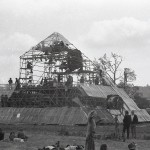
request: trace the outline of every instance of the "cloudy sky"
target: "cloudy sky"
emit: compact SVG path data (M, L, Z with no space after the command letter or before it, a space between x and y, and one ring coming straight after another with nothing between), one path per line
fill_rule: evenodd
M0 0L0 71L0 83L7 83L9 77L15 78L19 76L19 56L30 49L33 46L54 32L58 32L65 36L66 38L91 59L97 58L102 56L106 53L109 54L113 52L123 56L124 60L121 67L127 67L132 68L137 73L137 81L133 84L138 85L143 85L150 84L150 12L150 0Z

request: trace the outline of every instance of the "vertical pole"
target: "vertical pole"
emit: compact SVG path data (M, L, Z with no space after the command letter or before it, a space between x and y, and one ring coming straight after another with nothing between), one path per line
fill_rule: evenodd
M33 74L33 70L34 64L33 65L34 59L33 61L34 57L33 58L34 53L33 52L34 50L32 48L32 55L31 53L32 57L32 67L31 78L32 82L30 83L34 84Z
M27 83L27 69L25 69L25 80L24 78L26 85ZM28 59L25 59L25 61L24 66L25 64L24 68L27 68L27 61L26 60Z
M20 58L20 62L19 75L19 81L20 83L21 73L21 56Z
M124 90L126 90L127 78L127 68L124 68Z

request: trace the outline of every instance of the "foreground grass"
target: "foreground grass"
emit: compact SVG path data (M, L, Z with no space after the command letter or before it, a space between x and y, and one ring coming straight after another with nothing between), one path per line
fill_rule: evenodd
M80 144L84 145L85 141L85 138L83 137L65 136L59 136L54 134L48 133L50 132L44 133L46 132L41 133L37 133L27 132L25 133L29 136L29 140L28 141L23 143L5 142L0 142L0 150L36 150L41 147L51 145L58 141L60 141L61 146L65 146L68 144L72 145L73 144ZM107 140L95 140L96 150L99 150L101 144L106 143L108 146L108 150L126 150L128 149L127 146L129 143L133 141L137 143L137 146L139 150L141 149L144 150L149 150L150 148L150 142L146 140L127 140L126 142ZM8 134L6 134L6 139L8 136Z
M8 139L9 133L13 131L17 132L19 128L23 128L25 133L29 138L27 142L21 143L10 142L6 140L7 141L0 142L0 150L38 150L36 149L41 148L44 146L46 146L54 144L58 141L60 141L60 145L64 147L69 144L71 145L75 144L79 144L84 145L85 143L85 137L83 136L61 136L59 135L60 131L60 127L56 126L43 126L23 125L4 125L0 124L0 127L4 130L5 134L5 139ZM138 138L139 139L135 140L130 139L125 142L120 141L106 140L95 140L96 150L99 150L101 144L106 143L108 146L108 150L128 150L128 144L134 141L136 143L137 143L138 150L150 150L150 144L149 140L144 140L143 136L146 135L149 137L148 139L150 139L150 125L146 124L147 125L139 125L138 128ZM109 128L105 126L105 127L98 127L96 133L98 133L101 135L108 133L112 133L113 127L110 126ZM78 133L77 135L82 132L85 133L86 131L86 127L70 127L67 131L72 132Z

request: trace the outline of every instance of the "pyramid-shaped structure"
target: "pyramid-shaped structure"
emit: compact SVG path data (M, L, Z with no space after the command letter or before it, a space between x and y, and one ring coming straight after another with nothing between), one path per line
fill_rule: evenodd
M34 47L36 50L47 51L51 52L54 47L56 47L56 45L62 49L62 46L71 49L75 49L75 46L67 40L64 36L57 32L55 32L49 36L45 39L43 40Z

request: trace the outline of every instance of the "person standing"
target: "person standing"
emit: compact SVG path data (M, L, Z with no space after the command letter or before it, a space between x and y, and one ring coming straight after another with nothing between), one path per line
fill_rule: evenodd
M11 78L8 80L9 85L9 89L12 89L12 84L13 82Z
M129 139L129 132L131 121L131 116L130 116L128 111L125 111L125 115L123 121L123 141L125 141L125 133L127 130L127 139Z
M115 138L119 139L119 124L118 115L115 115L114 122L115 120Z
M95 119L96 115L96 111L92 110L94 111L91 111L88 115L88 119L87 117L88 120L87 133L86 137L85 150L95 150L94 136L96 127Z
M48 84L47 79L45 76L44 81L44 86L47 86L47 82Z
M16 85L16 89L20 89L20 82L18 78L16 78L15 85Z
M134 110L132 110L131 113L131 128L132 138L135 138L136 140L136 126L138 122L138 118L136 114L134 114Z

